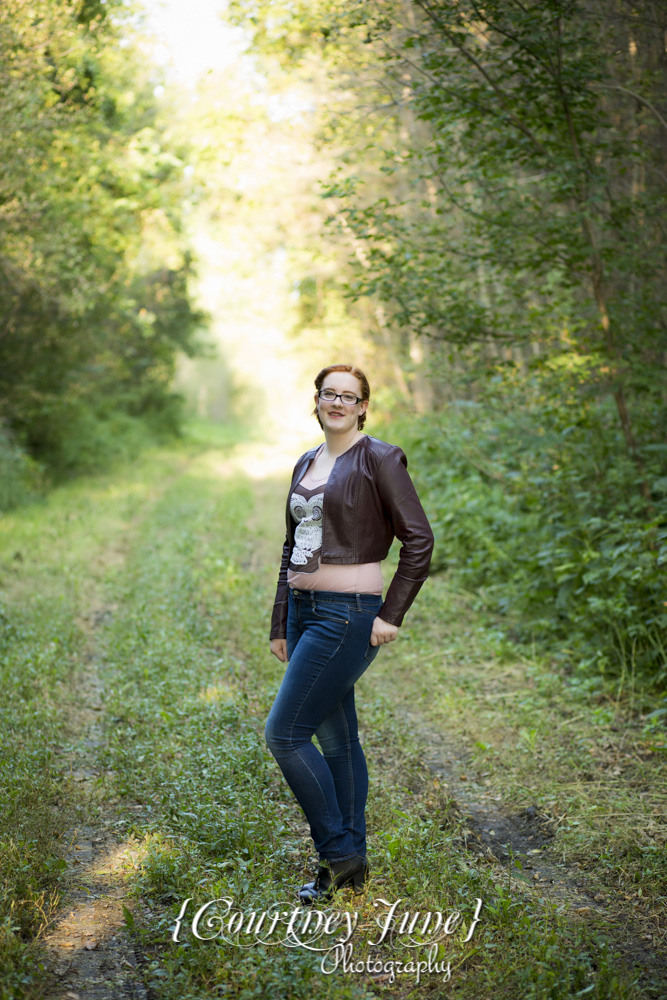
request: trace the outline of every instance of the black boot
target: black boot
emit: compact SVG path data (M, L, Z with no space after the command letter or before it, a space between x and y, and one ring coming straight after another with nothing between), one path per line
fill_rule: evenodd
M364 867L363 878L364 884L368 881L370 873L370 869L366 858L363 856ZM320 864L317 875L326 877L329 875L327 865ZM302 886L300 892L307 890L314 890L316 883L316 879L307 883Z
M334 892L346 886L351 885L355 892L361 892L369 874L369 867L365 858L356 856L352 858L338 862L329 861L320 864L315 881L307 883L298 891L298 897L302 903L307 904L331 899Z

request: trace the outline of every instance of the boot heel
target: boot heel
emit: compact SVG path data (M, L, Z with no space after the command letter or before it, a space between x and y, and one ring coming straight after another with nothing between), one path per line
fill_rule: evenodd
M364 884L368 878L369 869L366 859L359 856L340 862L325 862L320 865L315 881L303 885L297 895L302 903L307 904L330 900L336 891L351 886L356 894L363 892Z
M367 869L365 868L354 874L352 878L352 883L353 889L356 894L363 892L367 878Z

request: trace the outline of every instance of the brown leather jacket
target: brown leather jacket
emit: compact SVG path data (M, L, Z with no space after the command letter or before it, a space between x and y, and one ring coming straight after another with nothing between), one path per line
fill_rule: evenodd
M328 564L356 564L380 561L386 557L395 536L402 542L397 569L378 615L386 622L399 626L427 576L433 547L433 534L408 472L406 456L400 448L365 434L359 441L337 458L325 487L325 501L321 561ZM295 464L286 506L286 535L271 622L271 638L285 638L288 600L287 568L294 541L295 525L290 513L289 498L315 455L317 448L311 448Z

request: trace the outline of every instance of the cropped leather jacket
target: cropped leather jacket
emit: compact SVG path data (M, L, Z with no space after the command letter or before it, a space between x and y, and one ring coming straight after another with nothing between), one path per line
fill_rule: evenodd
M433 546L433 534L407 469L407 458L400 448L366 434L336 459L324 489L325 503L321 556L321 562L327 564L356 564L382 561L386 557L395 536L402 542L398 565L378 616L388 623L400 626L404 616L427 577ZM286 533L271 624L270 638L285 638L288 602L287 569L294 541L295 525L290 513L290 497L317 452L316 446L300 457L294 468L286 506Z

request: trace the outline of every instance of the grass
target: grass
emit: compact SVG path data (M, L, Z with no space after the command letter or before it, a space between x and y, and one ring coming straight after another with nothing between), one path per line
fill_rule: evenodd
M497 641L492 622L483 622L460 595L450 592L446 580L434 579L425 590L408 627L409 657L393 648L378 669L383 681L399 690L439 727L456 733L472 748L475 773L485 773L485 784L518 810L534 802L558 830L554 850L563 862L582 865L611 890L643 900L643 909L661 908L667 895L667 825L665 783L667 742L626 700L618 700L614 686L587 691L545 659L526 659ZM433 656L433 650L442 648L442 635L447 635L446 649Z
M123 483L109 476L85 480L56 489L46 502L33 503L0 519L0 786L2 797L0 828L2 888L0 899L0 996L10 998L38 990L42 977L34 943L49 923L60 900L67 830L89 814L92 804L85 802L64 765L63 752L77 735L72 726L72 705L76 703L78 683L90 654L86 617L94 612L101 583L127 543L128 527L137 505L150 502L156 472L172 474L183 460L179 455L154 453L142 470L127 474Z
M494 639L492 623L482 621L466 599L436 579L425 590L398 643L383 652L360 685L360 711L372 781L369 823L373 879L366 895L342 898L335 908L357 914L352 962L383 961L383 975L340 970L324 976L321 952L271 943L242 949L234 940L198 941L186 920L178 943L171 936L183 900L192 899L188 915L208 900L230 897L238 910L263 911L294 898L294 890L312 871L313 857L302 818L263 743L263 723L280 681L282 666L268 655L267 626L281 542L283 477L252 480L244 470L268 467L268 455L252 444L235 449L201 432L198 442L148 454L144 465L56 490L45 504L14 513L4 521L1 548L5 616L2 703L9 734L3 785L22 816L40 808L19 836L15 823L2 821L5 935L0 940L0 980L5 996L37 996L41 985L35 939L49 919L62 885L66 831L76 821L94 822L101 810L114 810L118 837L141 843L140 868L127 874L127 922L141 952L144 982L166 1000L214 997L332 997L452 995L459 998L655 997L618 961L607 926L571 917L540 901L509 873L467 849L464 826L447 790L423 765L424 743L407 725L399 707L407 702L435 727L476 748L475 765L511 804L532 800L556 814L565 805L554 849L609 878L621 878L653 906L661 860L655 856L653 877L646 874L649 849L623 825L607 843L607 861L598 850L603 839L586 774L602 772L617 745L648 748L642 736L608 700L576 694L542 662L518 661ZM91 659L104 680L106 743L99 751L100 779L92 795L75 791L55 750L76 737L70 708ZM434 961L451 964L451 980L443 987L443 974L400 973L390 963L427 961L428 941L407 942L403 933L375 948L381 899L400 902L400 912L461 912L462 924L437 946ZM631 758L608 788L609 808L630 810L640 798L639 785L657 760ZM465 943L477 900L483 901L479 924ZM562 738L554 728L567 709L570 721Z

